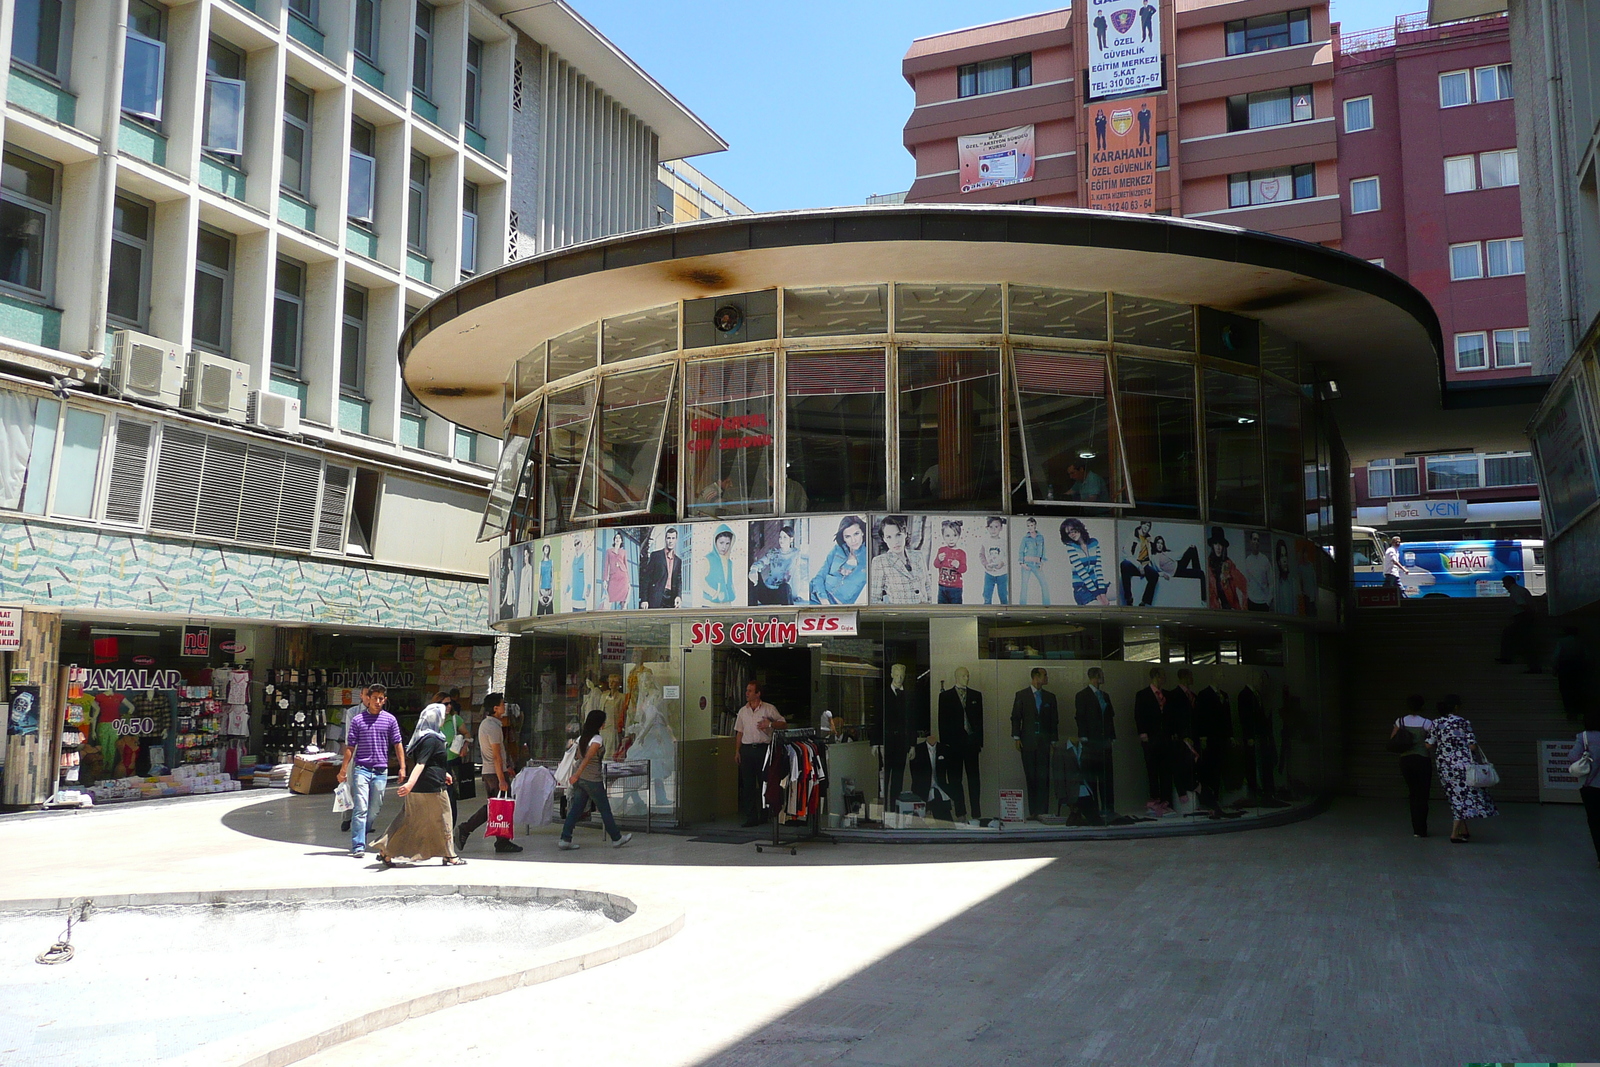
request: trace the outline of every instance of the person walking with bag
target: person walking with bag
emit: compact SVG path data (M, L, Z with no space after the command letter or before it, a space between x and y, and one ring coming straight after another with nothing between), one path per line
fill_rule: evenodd
M632 833L621 833L616 826L604 785L602 771L604 744L602 733L606 719L604 710L594 710L586 717L576 750L583 753L569 780L573 793L558 843L558 849L573 850L581 847L571 840L575 826L591 804L599 811L605 832L615 848L623 847L632 839Z
M1589 830L1598 860L1600 860L1600 711L1591 711L1585 716L1585 730L1577 735L1576 759L1568 770L1580 779L1579 789L1586 815Z
M478 732L478 741L485 800L485 806L456 830L455 843L458 852L463 849L472 832L485 824L489 818L490 801L504 794L508 796L512 774L507 761L503 725L506 709L504 693L491 693L482 701L485 715ZM516 844L508 837L497 837L494 846L496 853L514 853L522 851L522 847Z
M367 846L366 837L368 826L377 819L382 805L391 754L396 762L398 775L404 777L406 773L405 756L398 721L385 708L387 698L385 685L375 683L362 691L363 709L347 720L343 762L336 779L339 783L350 781L352 799L350 856L364 859Z
M453 844L451 809L448 787L453 779L447 769L448 755L443 728L447 707L442 703L433 703L423 709L407 748L411 766L410 776L395 791L404 801L404 806L384 836L372 845L385 869L398 862L419 863L432 858L441 858L446 866L464 864Z
M1389 750L1399 755L1400 773L1407 787L1409 811L1414 836L1424 838L1429 836L1427 825L1429 797L1433 766L1429 750L1430 738L1435 726L1434 721L1423 716L1425 702L1423 696L1414 694L1407 698L1408 713L1395 721L1388 745Z
M1473 768L1488 765L1486 756L1480 761L1473 758L1474 751L1483 756L1470 722L1457 713L1461 703L1459 697L1450 695L1438 704L1438 716L1434 721L1431 741L1439 778L1450 804L1454 820L1450 839L1452 843L1467 843L1471 838L1468 820L1492 817L1499 813L1485 787L1473 784L1478 775Z

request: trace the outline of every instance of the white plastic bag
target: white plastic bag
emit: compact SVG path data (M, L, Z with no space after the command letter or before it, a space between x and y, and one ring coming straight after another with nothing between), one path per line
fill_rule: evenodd
M340 813L352 810L353 804L350 783L346 781L338 784L333 794L333 813Z
M570 741L564 754L555 771L556 784L558 788L564 788L569 786L577 764L577 740Z

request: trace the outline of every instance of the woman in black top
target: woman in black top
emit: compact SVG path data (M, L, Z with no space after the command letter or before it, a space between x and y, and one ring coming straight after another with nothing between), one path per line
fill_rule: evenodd
M432 703L422 710L407 750L411 765L410 777L395 792L404 799L404 807L387 832L373 847L380 856L383 868L398 862L416 863L439 856L447 866L465 863L455 851L448 787L453 781L447 769L448 751L441 729L446 711L444 704Z

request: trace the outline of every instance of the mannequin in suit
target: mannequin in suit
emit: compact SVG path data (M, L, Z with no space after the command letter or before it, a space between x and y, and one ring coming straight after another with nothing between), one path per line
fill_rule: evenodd
M1214 686L1208 686L1196 695L1194 723L1195 740L1201 752L1196 769L1201 805L1210 811L1212 820L1224 817L1220 799L1226 755L1233 738L1232 713L1228 695Z
M979 757L984 744L983 693L969 687L970 673L967 667L958 667L954 672L955 685L940 692L938 708L938 738L949 755L948 789L952 797L956 818L966 818L969 804L972 819L981 818L980 797ZM964 799L962 779L964 770L966 779Z
M1075 718L1078 734L1082 744L1081 767L1084 778L1095 792L1102 818L1108 820L1115 816L1112 745L1116 737L1114 708L1110 695L1103 690L1104 674L1102 668L1094 667L1087 671L1088 684L1075 695Z
M909 684L910 671L907 664L897 663L890 667L890 686L884 697L882 740L886 791L884 797L885 808L890 810L903 788L905 766L908 753L920 734L925 735L929 732L928 715L925 705L920 708L915 692Z
M1050 765L1051 746L1059 739L1059 714L1056 696L1044 688L1047 683L1047 672L1042 668L1034 668L1030 675L1030 686L1017 692L1014 697L1011 719L1013 741L1021 754L1027 791L1029 815L1035 817L1049 812Z
M959 805L959 793L951 793L950 774L959 775L959 760L949 749L949 745L941 743L931 736L913 745L909 766L913 793L928 802L928 816L947 821L951 819L952 798Z
M1172 783L1170 765L1171 745L1167 735L1165 675L1161 668L1156 667L1149 670L1149 685L1139 690L1135 697L1134 712L1139 739L1142 746L1149 790L1148 813L1153 816L1160 816L1174 811L1171 805Z

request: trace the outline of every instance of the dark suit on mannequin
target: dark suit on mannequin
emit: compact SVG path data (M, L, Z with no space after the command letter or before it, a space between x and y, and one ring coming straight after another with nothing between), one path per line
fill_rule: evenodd
M903 789L906 756L920 734L927 734L929 727L929 718L925 703L918 699L917 687L907 681L898 691L892 685L885 691L882 740L884 764L887 775L887 790L884 800L886 810L893 810L893 805Z
M1036 817L1049 811L1050 757L1052 745L1059 739L1059 715L1056 697L1052 692L1030 686L1015 693L1011 717L1012 735L1020 746L1027 791L1029 814Z
M930 744L925 741L914 745L911 752L910 769L912 793L928 802L928 814L934 818L950 820L952 800L959 805L959 793L953 792L950 785L952 773L959 775L959 759L946 743Z
M942 747L950 753L949 788L958 818L966 816L969 802L972 818L981 818L979 760L984 741L983 700L982 693L974 689L955 686L941 691L938 707L938 735ZM962 780L963 770L966 777L966 802L963 797Z
M1166 703L1163 716L1163 731L1169 742L1169 769L1174 787L1179 794L1187 794L1193 791L1195 783L1195 755L1186 742L1194 737L1193 726L1196 694L1181 685L1166 691Z
M1214 812L1220 810L1220 797L1227 750L1232 738L1232 715L1226 693L1211 685L1198 693L1195 705L1194 724L1194 737L1200 748L1200 756L1196 769L1201 804Z
M1159 694L1149 684L1139 690L1135 696L1134 709L1137 731L1143 738L1141 742L1146 767L1150 803L1170 804L1171 791L1170 746L1165 715L1166 695L1164 691Z
M1237 700L1241 735L1246 747L1245 770L1248 786L1258 799L1273 799L1276 792L1274 770L1276 755L1271 717L1260 695L1254 687L1248 686L1240 690Z
M1114 793L1112 743L1115 739L1114 708L1110 696L1103 689L1088 685L1075 694L1075 719L1078 733L1083 745L1081 764L1082 773L1096 793L1102 816L1108 817L1114 814Z

